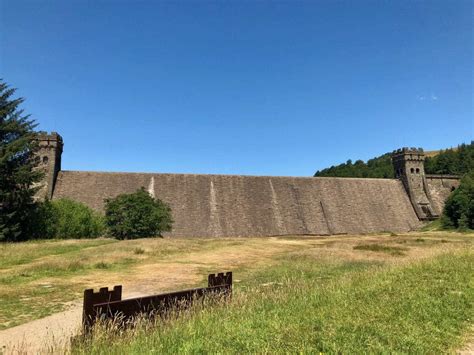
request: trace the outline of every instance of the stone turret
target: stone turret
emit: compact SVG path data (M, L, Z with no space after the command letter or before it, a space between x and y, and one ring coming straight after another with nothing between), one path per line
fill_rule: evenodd
M395 176L402 181L417 215L420 220L432 220L438 218L439 216L434 207L429 191L424 169L424 164L425 156L422 148L402 148L392 152L392 161L395 172Z
M57 132L52 132L49 134L45 132L42 132L37 135L38 149L37 154L36 152L38 163L38 168L43 170L45 174L39 190L37 196L40 200L45 198L51 199L53 194L55 184L57 175L61 168L61 156L63 149L63 141L61 136Z

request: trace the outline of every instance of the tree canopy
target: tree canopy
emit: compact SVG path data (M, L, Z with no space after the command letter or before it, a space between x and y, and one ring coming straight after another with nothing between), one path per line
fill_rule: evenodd
M169 206L161 200L153 198L143 187L134 193L128 194L122 194L112 199L106 199L105 214L105 222L111 235L118 239L131 239L158 236L165 231L170 231L173 223L171 215L171 210Z
M7 240L12 241L28 239L29 218L35 206L34 197L35 191L34 184L40 181L42 173L34 169L36 164L34 158L35 145L34 132L35 122L19 108L23 98L12 98L16 90L9 87L4 81L0 79L0 240Z

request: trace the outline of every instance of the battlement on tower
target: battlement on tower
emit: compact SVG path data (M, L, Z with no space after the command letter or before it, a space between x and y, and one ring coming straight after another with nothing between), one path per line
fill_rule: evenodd
M421 148L411 148L405 147L400 149L392 151L392 161L405 160L424 161L425 157L424 150Z
M409 147L403 147L396 150L394 150L392 154L403 153L424 153L424 152L423 148Z
M63 140L61 136L56 132L46 133L48 132L40 132L37 134L36 141L37 141L40 148L52 149L56 149L59 148L62 153L63 144Z

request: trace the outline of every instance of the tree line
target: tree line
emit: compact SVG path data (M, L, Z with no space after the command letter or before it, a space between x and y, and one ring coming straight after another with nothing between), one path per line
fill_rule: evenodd
M371 178L394 178L395 176L391 161L391 153L387 153L364 162L361 160L357 160L353 163L351 159L341 164L317 171L314 175L316 177L348 177ZM474 140L469 144L460 144L454 149L441 150L437 155L425 158L425 172L428 174L438 174L463 175L474 170Z

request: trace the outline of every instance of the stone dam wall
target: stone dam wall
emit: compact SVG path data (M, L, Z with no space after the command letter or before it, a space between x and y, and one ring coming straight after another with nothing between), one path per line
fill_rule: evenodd
M460 176L438 175L429 175L427 174L425 178L427 183L428 190L435 210L439 215L441 215L446 200L449 196L453 190L459 187L460 181Z
M59 171L52 199L67 198L82 202L99 211L103 211L104 199L123 193L129 193L143 187L156 197L170 204L175 224L170 236L205 237L231 237L297 235L320 235L369 233L385 231L404 232L419 228L421 224L417 216L401 181L396 179L322 178L213 175L123 173L112 173L68 171Z

